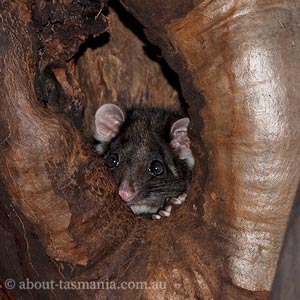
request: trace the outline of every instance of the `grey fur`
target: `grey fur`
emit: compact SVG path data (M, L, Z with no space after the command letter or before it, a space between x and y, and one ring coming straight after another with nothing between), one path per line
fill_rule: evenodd
M118 185L124 180L128 181L130 185L137 193L136 197L128 204L136 214L158 212L172 197L176 197L186 192L191 178L191 170L193 166L191 163L194 159L191 153L189 160L181 160L175 153L170 145L171 140L170 131L171 127L174 122L182 117L179 113L155 108L132 108L126 112L125 121L121 127L118 134L108 143L100 142L96 147L97 152L107 159L111 153L118 153L120 160L119 165L112 169L111 172ZM156 177L147 171L152 160L161 160L166 166L164 174Z

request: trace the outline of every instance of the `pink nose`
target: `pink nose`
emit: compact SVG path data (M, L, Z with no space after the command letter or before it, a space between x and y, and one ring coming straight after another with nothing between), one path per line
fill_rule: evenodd
M119 194L122 199L126 202L130 202L133 199L134 195L132 191L128 190L119 190Z
M119 189L119 194L120 196L125 202L129 202L133 199L135 195L130 186L128 182L127 181L123 181L120 186Z

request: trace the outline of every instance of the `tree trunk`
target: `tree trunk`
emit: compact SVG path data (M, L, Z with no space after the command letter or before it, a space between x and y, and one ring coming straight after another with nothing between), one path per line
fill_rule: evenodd
M0 299L148 299L223 299L268 299L286 223L299 178L300 162L300 128L297 121L300 111L298 91L300 84L297 75L300 59L299 3L295 1L255 2L251 3L214 1L150 1L122 0L122 4L113 2L107 14L105 6L107 1L21 1L1 3L0 67L1 89L0 135L1 201L0 233L3 241L0 245ZM196 163L187 203L172 211L170 218L159 221L134 216L116 196L116 188L101 159L93 152L91 132L94 112L99 105L107 102L117 102L125 106L135 103L187 109L191 119L191 134ZM142 282L153 288L116 288L131 282Z

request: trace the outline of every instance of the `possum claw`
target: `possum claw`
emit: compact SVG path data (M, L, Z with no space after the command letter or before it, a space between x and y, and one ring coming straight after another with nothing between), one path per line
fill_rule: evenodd
M158 214L152 214L152 218L153 220L157 220L161 219L161 216Z
M165 217L169 217L171 212L172 206L173 205L167 205L164 209L159 211L159 215Z
M163 210L162 208L158 213L159 214L152 214L152 219L154 220L158 220L162 218L160 217L168 217L170 216L171 208L172 210L172 205L166 205Z
M179 205L182 204L185 200L187 196L187 194L183 194L179 196L175 198L175 197L170 200L170 204L171 203L175 205Z

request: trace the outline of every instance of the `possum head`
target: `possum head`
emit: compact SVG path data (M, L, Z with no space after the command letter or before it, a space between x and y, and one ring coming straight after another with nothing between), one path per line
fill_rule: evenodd
M104 104L97 111L95 117L95 138L99 143L96 147L97 152L103 156L118 186L118 193L125 203L137 214L155 213L167 203L171 198L176 197L186 192L190 181L194 160L187 131L190 122L188 118L182 118L176 113L161 109L153 108L133 108L124 113L119 107L113 104Z

